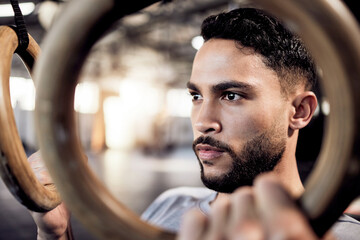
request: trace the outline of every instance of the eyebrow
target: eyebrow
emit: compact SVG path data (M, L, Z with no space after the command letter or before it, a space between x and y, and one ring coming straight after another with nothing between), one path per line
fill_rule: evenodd
M215 92L224 91L228 89L233 88L241 89L244 91L249 91L253 89L253 86L249 84L232 80L228 81L225 81L212 86L212 91ZM187 88L192 90L195 91L199 92L198 88L194 83L188 82L187 83Z
M189 82L188 81L186 85L187 87L187 88L194 91L199 92L198 88L197 87L194 83Z
M253 89L253 86L249 84L241 82L235 81L224 81L226 82L222 82L213 86L212 89L213 92L223 91L228 89L231 88L236 88L244 90L244 91L247 90L247 91Z

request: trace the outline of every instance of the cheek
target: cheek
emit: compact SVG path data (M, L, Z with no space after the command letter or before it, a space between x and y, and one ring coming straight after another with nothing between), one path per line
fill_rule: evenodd
M267 129L269 128L271 122L265 112L258 108L256 110L253 108L255 110L249 109L246 113L243 111L240 113L233 111L229 118L223 121L223 129L227 136L234 140L236 139L239 141L245 141L249 140L258 135L263 133Z
M261 108L253 108L245 113L242 114L238 113L233 119L235 120L224 123L224 131L228 143L232 143L232 147L237 151L241 150L245 143L257 136L266 132L270 132L274 131L280 134L285 137L287 136L286 109L274 108L269 112L269 108Z
M226 130L226 135L230 137L232 139L236 141L243 141L241 142L247 141L260 134L264 131L265 127L265 123L262 118L246 117L238 117L236 120L231 123L227 124Z
M190 117L192 129L193 137L194 140L200 136L200 135L196 129L195 124L195 120L194 120L196 116L195 112L194 111L194 110L191 111L191 115Z

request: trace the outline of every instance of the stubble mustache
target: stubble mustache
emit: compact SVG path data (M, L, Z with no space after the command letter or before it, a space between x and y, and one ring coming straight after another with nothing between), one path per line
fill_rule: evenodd
M199 144L205 144L219 149L220 150L225 151L230 153L234 153L234 152L229 145L225 143L215 139L209 136L201 136L199 137L193 141L193 143L192 147L194 152L196 153L196 146Z

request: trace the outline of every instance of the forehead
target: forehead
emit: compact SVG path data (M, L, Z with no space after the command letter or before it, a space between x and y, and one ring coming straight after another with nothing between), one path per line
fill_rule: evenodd
M209 86L218 84L220 82L229 80L242 82L250 85L257 89L271 89L280 91L280 84L276 73L265 65L260 55L255 53L250 49L246 48L240 49L233 40L217 39L211 39L204 44L197 53L194 60L192 73L190 82L200 87L209 85Z

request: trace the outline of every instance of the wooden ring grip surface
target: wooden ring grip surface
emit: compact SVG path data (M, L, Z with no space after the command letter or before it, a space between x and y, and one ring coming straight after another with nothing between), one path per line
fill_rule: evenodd
M50 210L56 207L61 201L59 196L53 185L43 186L37 179L29 164L20 138L17 129L13 111L10 98L9 82L12 59L14 53L18 46L18 39L16 33L12 28L5 26L0 26L0 75L1 79L0 94L0 148L1 152L0 161L0 171L3 179L10 191L16 198L21 203L29 209L35 211L41 212ZM29 44L27 51L35 61L40 53L40 48L33 38L29 34ZM32 65L32 63L25 62L26 66ZM22 58L23 62L27 60Z

